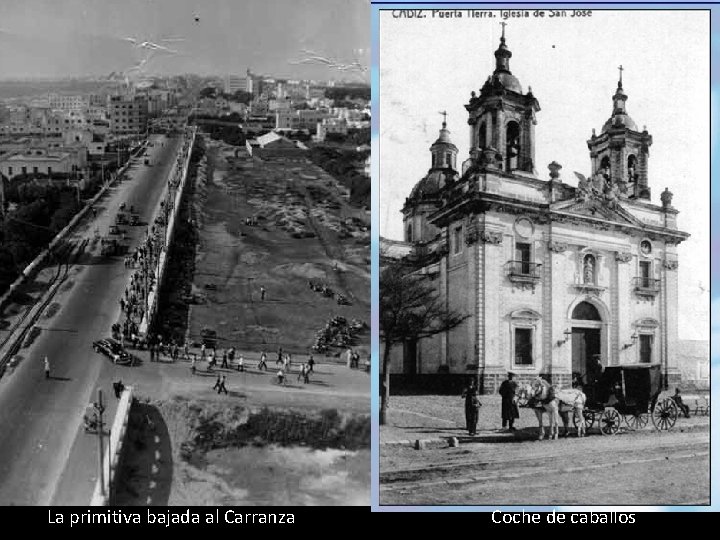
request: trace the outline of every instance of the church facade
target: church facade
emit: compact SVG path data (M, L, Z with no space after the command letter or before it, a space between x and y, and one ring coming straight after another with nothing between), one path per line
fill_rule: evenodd
M464 323L450 331L418 341L409 340L392 354L391 374L408 376L477 376L485 392L495 392L509 370L522 379L540 376L566 386L575 378L588 382L603 366L640 363L661 364L666 383L678 382L678 244L690 236L677 229L677 213L667 188L653 201L648 172L652 135L638 128L627 112L621 73L612 102L612 113L598 135L594 129L587 143L591 165L590 177L577 174L577 186L563 182L560 163L550 163L545 177L537 176L534 152L536 116L541 104L531 91L525 92L509 68L512 55L503 36L495 53L496 68L478 93L472 92L466 107L470 129L470 157L458 166L458 152L444 121L437 141L430 147L431 168L415 186L403 206L404 244L423 259L422 272L428 275L449 310L468 315ZM394 253L403 251L395 244Z

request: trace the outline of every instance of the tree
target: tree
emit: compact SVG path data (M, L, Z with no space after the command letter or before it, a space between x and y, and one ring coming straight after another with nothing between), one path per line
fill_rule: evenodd
M380 337L384 344L382 371L384 381L381 399L380 425L386 424L390 389L390 354L393 346L408 340L416 340L433 336L456 327L470 316L451 311L447 308L443 299L438 293L437 288L430 284L427 276L416 271L422 267L422 262L411 263L406 260L390 262L381 272L380 281Z

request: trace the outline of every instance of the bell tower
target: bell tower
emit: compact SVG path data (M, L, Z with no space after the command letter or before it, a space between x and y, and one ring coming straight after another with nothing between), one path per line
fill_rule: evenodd
M519 171L535 173L535 163L534 148L535 138L534 127L536 123L535 113L541 109L530 88L524 95L519 80L510 72L510 59L513 55L506 45L505 32L506 23L502 22L502 34L499 47L494 53L496 66L492 75L488 77L478 96L472 91L470 102L465 107L469 114L468 124L470 125L471 158L482 165L495 167L506 172Z
M652 137L644 127L641 133L625 108L628 97L624 92L622 77L623 67L619 66L619 78L617 88L613 98L613 113L604 125L599 136L593 130L591 138L587 142L590 153L593 177L600 175L608 182L617 186L621 196L649 200L651 192L648 183L648 168L649 148L652 144Z

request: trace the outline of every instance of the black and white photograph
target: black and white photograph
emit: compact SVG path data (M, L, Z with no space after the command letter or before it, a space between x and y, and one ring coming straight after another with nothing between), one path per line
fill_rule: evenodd
M379 309L380 356L379 504L386 506L463 505L601 505L605 506L706 505L710 503L710 14L702 10L552 10L539 5L520 10L490 10L465 4L461 10L381 10L379 17L379 217L380 252Z
M370 4L364 0L126 0L13 0L0 3L0 478L0 506L370 506Z

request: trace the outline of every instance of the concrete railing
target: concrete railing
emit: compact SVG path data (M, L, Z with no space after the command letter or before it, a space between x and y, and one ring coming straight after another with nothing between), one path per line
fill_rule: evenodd
M161 200L167 203L170 184L175 177L179 175L179 180L166 225L165 238L165 247L159 255L156 268L155 285L147 298L147 310L139 327L140 335L146 335L154 318L158 303L158 298L165 272L168 255L168 248L173 238L175 220L180 209L180 205L186 184L190 160L197 131L197 128L192 128L191 136L186 141L183 149L184 157L180 171L177 170L178 161L175 162L168 177L168 181L163 192ZM156 210L156 215L160 213L160 206Z
M102 476L102 486L100 477L98 478L90 505L93 506L105 506L109 504L110 499L109 495L112 491L120 465L120 460L123 450L132 400L133 387L126 387L121 396L110 431L109 438L109 445L105 453L102 466L104 472Z

